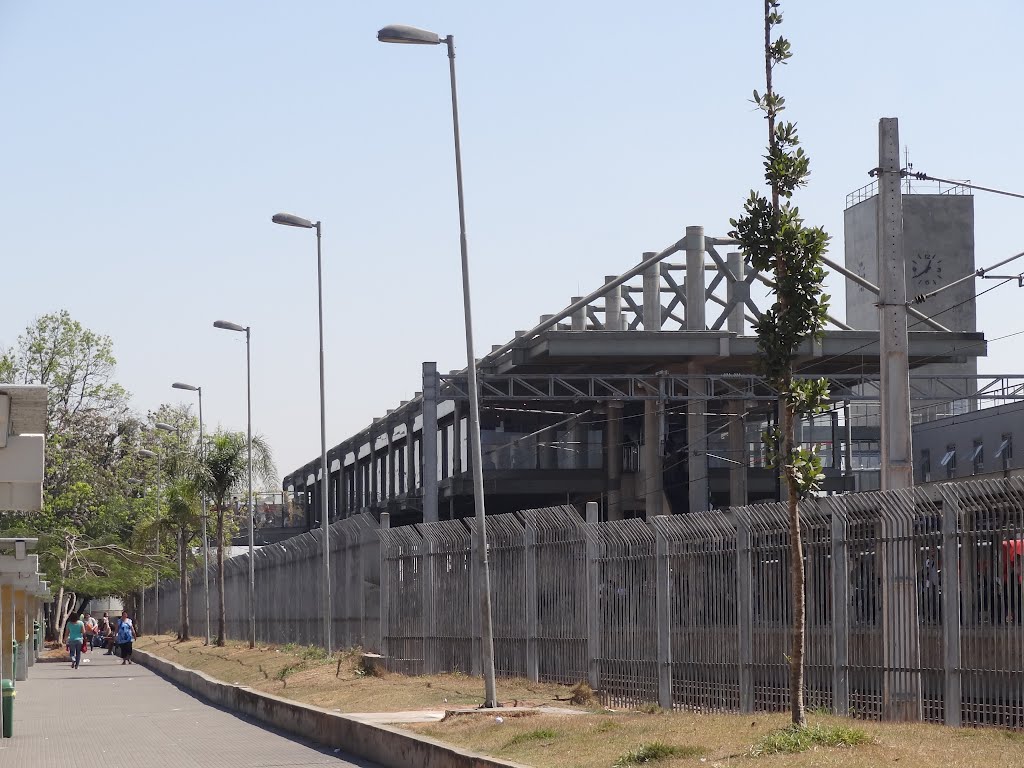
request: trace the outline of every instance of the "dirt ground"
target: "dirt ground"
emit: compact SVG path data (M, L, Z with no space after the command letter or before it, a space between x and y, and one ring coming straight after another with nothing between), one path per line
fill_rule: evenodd
M679 748L684 755L654 762L660 768L683 766L763 766L861 768L890 765L900 768L1018 768L1024 765L1024 733L992 729L956 729L920 724L885 724L812 715L811 724L840 725L863 729L870 742L853 748L816 747L807 752L754 757L750 749L763 736L788 725L788 715L744 715L625 710L604 710L594 703L585 715L561 716L539 714L513 717L492 712L450 717L441 722L406 727L447 742L538 768L585 768L615 765L625 754L653 741ZM204 647L200 641L178 642L171 637L141 637L137 647L228 682L243 684L281 696L344 712L375 712L472 707L482 703L482 680L459 673L416 677L385 673L380 678L362 670L357 652L342 652L328 658L321 649L290 646L261 646L250 651L246 644L231 642L226 648ZM499 700L504 704L571 706L569 687L520 680L498 679Z

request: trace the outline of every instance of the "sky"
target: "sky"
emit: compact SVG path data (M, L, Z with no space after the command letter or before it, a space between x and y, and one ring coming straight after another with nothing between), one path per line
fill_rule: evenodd
M328 445L335 445L421 388L421 362L432 359L443 372L465 366L448 65L443 48L378 44L375 31L389 23L412 24L455 36L477 355L634 265L642 252L661 250L697 223L710 235L725 235L751 188L760 187L765 124L750 102L752 90L764 88L760 0L631 2L345 2L340 0L105 2L0 0L0 287L0 346L11 345L34 317L61 310L114 341L119 380L141 412L190 397L169 387L174 380L203 385L207 427L245 429L245 338L211 327L217 318L252 326L253 429L268 438L283 475L320 454L315 237L312 232L272 225L271 214L285 210L323 223ZM1024 155L1020 152L1019 43L1024 7L1019 1L865 0L856 3L786 0L783 30L795 56L775 77L813 165L811 183L794 198L807 220L833 234L832 256L841 261L844 196L870 181L866 172L877 164L877 119L895 116L916 171L1024 192ZM977 266L987 266L1023 249L1016 227L1024 201L979 193L975 200ZM979 328L992 338L1024 329L1014 283L979 299ZM1023 336L992 342L981 372L1019 372ZM836 314L843 316L843 288L831 279Z

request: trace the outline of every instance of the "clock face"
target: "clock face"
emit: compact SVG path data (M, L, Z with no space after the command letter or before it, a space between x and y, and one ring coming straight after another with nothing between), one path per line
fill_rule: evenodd
M923 287L935 288L940 286L943 282L942 269L942 259L934 253L926 252L919 252L911 258L911 278Z

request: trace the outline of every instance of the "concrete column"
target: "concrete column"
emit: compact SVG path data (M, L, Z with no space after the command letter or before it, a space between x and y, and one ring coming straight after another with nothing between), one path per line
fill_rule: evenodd
M643 326L644 330L660 331L662 324L662 309L660 295L660 277L661 263L658 262L647 268L643 274ZM645 260L654 255L654 252L646 252L642 254Z
M586 518L587 528L585 532L586 552L587 626L588 683L595 690L600 689L600 663L602 643L602 631L600 562L601 548L597 529L599 509L597 503L589 502L586 505Z
M608 520L623 520L622 495L621 489L622 477L622 418L623 404L619 402L610 402L607 406L607 420L605 426L605 444L607 511Z
M818 500L824 511L831 512L832 569L831 567L833 658L833 713L838 716L849 716L849 566L846 530L846 514L838 499L826 497Z
M389 500L396 498L398 494L396 479L396 462L397 458L393 436L395 425L388 422L387 431L387 481L385 485L386 493L386 498Z
M655 534L656 550L656 574L655 597L657 641L658 697L660 706L664 709L672 709L672 682L670 566L668 540L663 527L663 518L656 517L650 520Z
M406 424L407 434L405 448L406 455L405 462L406 479L405 484L405 492L410 495L415 493L417 487L415 475L416 465L414 427L414 418L410 417Z
M25 600L26 594L24 590L12 590L14 614L15 637L20 645L15 660L15 680L22 681L27 680L28 656L26 642L28 633L24 631L25 625Z
M587 317L585 306L575 311L571 317L571 330L576 331L582 331L586 330ZM570 303L575 303L583 297L572 297Z
M662 422L661 400L644 400L644 421L643 472L644 478L643 489L645 505L645 518L649 520L662 513L663 481L663 468L661 450Z
M623 330L621 300L622 293L621 286L617 286L608 291L605 295L605 321L604 325L606 330ZM613 280L618 276L605 276L605 284Z
M30 667L34 665L36 658L36 654L33 646L34 640L33 621L36 613L35 608L36 600L32 595L26 592L25 597L25 605L24 609L25 625L24 635L28 638L27 651L27 665Z
M961 568L958 536L961 506L953 484L943 484L938 487L942 497L943 540L942 557L942 616L944 663L944 723L949 726L958 727L962 725L961 632L961 598L960 579Z
M437 437L437 416L438 378L436 362L423 362L422 431L421 453L422 465L421 471L422 485L423 522L438 522Z
M913 487L908 347L907 299L905 265L903 249L903 221L898 122L896 118L882 118L879 123L879 159L878 232L879 316L880 330L881 468L881 487L882 491Z
M527 519L524 531L524 559L526 646L526 677L533 681L539 681L538 616L537 558L537 531L533 517Z
M461 475L465 470L462 463L462 441L463 437L462 424L462 420L466 406L458 400L454 403L452 440L453 444L453 454L451 472L453 476Z
M378 503L381 497L380 488L380 456L377 452L377 436L373 431L370 434L370 507Z
M729 401L730 420L728 429L729 449L729 458L739 463L729 465L730 490L729 503L731 507L745 506L748 502L748 476L749 466L746 436L745 402L741 400Z
M360 447L357 442L355 449L354 478L355 484L355 497L354 512L361 512L366 505L365 496L365 479L363 469L363 465L358 456Z
M727 301L737 300L738 302L727 318L727 329L731 332L743 336L745 332L745 306L743 302L749 295L749 286L742 282L730 283L727 287ZM744 277L745 269L742 252L729 252L727 256L727 265L732 273L741 281Z
M708 392L706 379L700 378L706 372L700 363L689 363L687 371L690 376L689 387L691 398L687 403L687 445L689 492L689 512L707 511L708 507L707 420ZM705 242L703 226L688 226L686 230L686 326L688 331L706 331L704 261Z

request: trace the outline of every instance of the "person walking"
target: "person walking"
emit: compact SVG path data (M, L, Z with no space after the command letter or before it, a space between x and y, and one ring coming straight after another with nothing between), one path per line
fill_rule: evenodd
M122 611L121 620L115 640L116 644L121 648L122 665L127 664L135 664L131 659L132 651L132 644L137 635L132 621L128 616L127 611Z
M72 665L72 669L77 669L80 663L84 637L84 623L79 617L78 612L72 612L65 629L65 639L70 650Z

